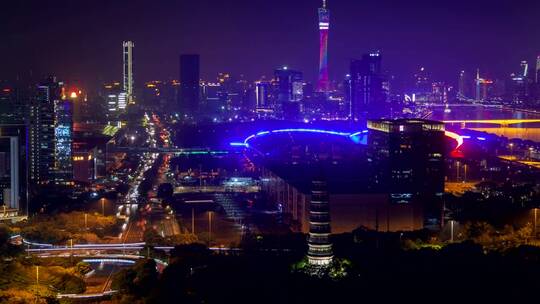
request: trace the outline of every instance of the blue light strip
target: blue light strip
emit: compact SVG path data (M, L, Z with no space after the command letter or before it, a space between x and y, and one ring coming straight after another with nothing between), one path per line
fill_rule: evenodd
M297 128L289 128L287 129L279 129L268 131L261 131L255 134L253 134L244 139L243 143L231 143L231 146L240 146L249 147L249 141L257 137L263 136L276 133L287 133L291 132L306 133L313 133L333 135L340 136L348 137L355 142L358 142L358 137L362 137L367 136L368 130L364 130L352 133L335 131L325 130L319 129ZM458 145L457 148L463 143L463 138L471 138L467 136L463 136L447 131L446 130L445 135L450 137L456 140ZM477 137L478 140L486 140L485 138L481 137ZM455 136L449 136L448 133L451 133Z
M278 133L289 133L293 132L298 133L314 133L332 135L347 137L354 137L364 135L369 131L365 130L353 133L327 130L318 129L298 128L289 128L287 129L279 129L268 131L262 131L251 135L246 138L243 143L231 143L231 146L242 146L249 147L249 141L257 137Z

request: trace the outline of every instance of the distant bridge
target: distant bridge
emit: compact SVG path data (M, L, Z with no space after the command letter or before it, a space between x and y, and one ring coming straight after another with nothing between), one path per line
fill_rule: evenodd
M229 154L230 151L224 150L215 150L208 148L183 148L161 147L113 147L115 146L107 148L109 152L126 153L160 153L180 155L222 155Z
M447 124L461 124L463 128L464 127L468 124L492 124L499 125L502 127L506 127L511 125L529 123L540 123L540 119L489 119L487 120L445 120L444 123Z

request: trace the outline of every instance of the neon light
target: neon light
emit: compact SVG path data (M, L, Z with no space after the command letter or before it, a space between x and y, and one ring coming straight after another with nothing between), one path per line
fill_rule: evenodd
M484 137L477 137L477 139L481 141L485 141L487 139Z
M249 145L245 143L239 142L232 142L231 141L230 146L237 147L248 147Z
M355 137L360 135L367 134L368 132L368 130L364 130L362 131L358 131L360 132L353 133L349 135L351 137Z
M269 134L284 133L314 133L341 136L352 138L358 137L360 135L366 135L368 132L368 130L364 130L352 133L335 131L325 130L319 129L297 128L289 128L287 129L279 129L268 131L262 131L251 135L246 138L243 143L245 147L249 147L249 141L255 138L260 136L264 136ZM464 144L464 137L456 133L449 131L445 131L445 136L454 139L457 143L455 149L457 149Z
M319 16L320 44L319 55L319 74L317 86L317 92L327 92L329 89L329 82L328 59L328 42L330 22L330 12L324 5L323 8L319 8L318 14Z
M452 138L452 139L456 140L457 144L455 148L456 151L460 146L462 146L464 142L463 137L456 133L449 131L445 131L445 135L448 137Z

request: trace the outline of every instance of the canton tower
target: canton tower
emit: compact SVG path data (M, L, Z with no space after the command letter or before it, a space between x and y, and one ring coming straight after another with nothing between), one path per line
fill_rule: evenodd
M327 92L329 89L328 62L328 39L330 20L330 13L326 6L326 0L323 0L323 6L318 9L319 22L320 38L320 50L319 73L319 77L317 87L317 92Z

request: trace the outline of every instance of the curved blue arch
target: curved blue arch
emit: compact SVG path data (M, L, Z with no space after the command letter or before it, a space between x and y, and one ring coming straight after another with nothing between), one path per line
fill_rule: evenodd
M288 133L292 132L305 133L315 133L333 135L346 137L350 138L353 142L357 143L361 143L361 139L363 139L367 134L369 130L365 130L354 132L344 132L328 130L321 129L299 128L288 128L284 129L278 129L266 131L261 131L257 133L250 135L245 138L243 142L233 142L229 144L232 146L245 147L249 147L249 142L253 139L263 136L271 134L280 133ZM463 143L464 137L458 134L449 131L445 131L445 135L455 140L457 145L456 149L460 147ZM485 138L479 137L478 140L485 140Z
M266 131L261 131L257 133L252 134L245 138L243 142L234 142L229 145L234 146L238 146L249 147L249 142L255 138L278 133L312 133L332 135L346 137L353 139L361 136L365 136L368 131L366 130L361 131L352 133L320 129L300 128L288 128L284 129L278 129Z

